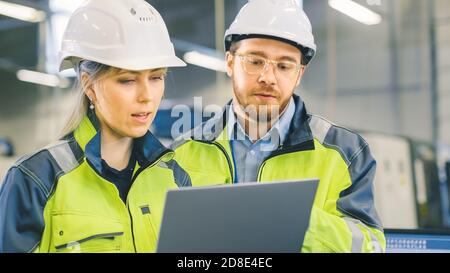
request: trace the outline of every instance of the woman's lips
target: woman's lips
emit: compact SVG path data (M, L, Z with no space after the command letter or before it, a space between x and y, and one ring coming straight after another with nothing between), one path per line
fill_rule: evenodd
M134 120L138 121L140 123L146 123L148 120L150 116L151 112L142 112L140 113L133 114L131 115L134 119Z

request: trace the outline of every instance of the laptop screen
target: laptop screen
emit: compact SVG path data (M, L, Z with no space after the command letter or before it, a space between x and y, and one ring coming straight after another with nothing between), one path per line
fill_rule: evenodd
M303 243L304 235L309 225L309 218L317 187L318 180L262 183L248 183L207 187L201 187L183 188L169 191L167 195L159 237L157 252L196 253L278 253L299 252Z

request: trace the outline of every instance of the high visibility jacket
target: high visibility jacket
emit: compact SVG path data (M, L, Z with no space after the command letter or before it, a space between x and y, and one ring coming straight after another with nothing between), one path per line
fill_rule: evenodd
M126 205L122 200L115 185L101 176L100 135L95 117L86 116L78 128L66 138L20 160L8 172L0 190L0 252L155 252L166 192L168 189L191 185L189 178L173 159L173 151L166 149L149 131L144 137L134 140L137 161L133 176L133 182L127 197Z
M381 223L374 207L373 184L376 167L376 162L370 152L368 144L356 133L333 124L322 118L308 113L301 99L294 94L296 109L285 142L264 161L259 168L258 181L263 182L316 178L320 179L311 215L309 228L305 236L303 246L299 246L299 251L306 252L380 252L385 250L386 243ZM233 183L235 170L234 162L227 131L226 120L226 112L209 120L175 141L172 147L175 152L175 158L182 168L189 173L193 186L203 186Z

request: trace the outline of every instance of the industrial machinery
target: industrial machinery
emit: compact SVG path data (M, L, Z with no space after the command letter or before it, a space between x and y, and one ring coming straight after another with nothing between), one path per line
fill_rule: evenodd
M381 134L371 133L363 133L362 135L369 144L372 152L377 162L377 171L375 179L375 204L383 225L387 228L408 229L415 229L419 227L419 221L417 216L414 179L414 167L411 160L412 156L410 142L406 138Z
M416 190L417 210L419 222L419 227L424 228L431 228L435 229L442 228L443 222L442 208L441 191L438 164L434 146L428 143L412 141L411 144L413 159Z
M376 133L361 133L369 144L372 152L377 162L377 173L375 179L375 203L384 227L395 229L442 228L443 224L442 203L441 197L439 173L434 146L428 143L411 140L405 137Z

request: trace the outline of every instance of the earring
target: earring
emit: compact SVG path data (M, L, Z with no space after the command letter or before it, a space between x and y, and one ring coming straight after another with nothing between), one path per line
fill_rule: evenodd
M95 107L93 103L92 102L91 100L90 102L90 106L88 107L92 110L94 110Z

